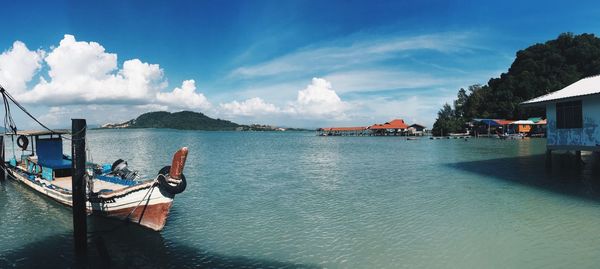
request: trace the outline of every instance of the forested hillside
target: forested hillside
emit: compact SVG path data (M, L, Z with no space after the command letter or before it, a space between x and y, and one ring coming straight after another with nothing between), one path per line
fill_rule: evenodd
M500 78L491 78L485 85L477 84L458 91L457 98L452 105L447 104L438 112L438 116L432 130L434 135L445 135L450 132L461 132L465 122L475 118L521 119L533 116L540 116L544 114L544 109L526 109L519 106L521 102L544 94L558 90L584 77L600 74L600 39L591 34L574 35L570 33L563 33L556 39L533 45L516 53L516 58L506 73L501 74Z

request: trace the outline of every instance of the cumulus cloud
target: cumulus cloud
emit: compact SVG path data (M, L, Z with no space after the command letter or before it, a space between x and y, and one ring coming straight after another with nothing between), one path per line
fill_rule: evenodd
M60 125L72 117L86 117L92 122L121 121L131 119L141 113L153 110L177 110L186 109L200 111L210 114L233 117L254 118L261 122L267 119L277 119L285 122L350 121L357 117L348 114L350 106L375 110L368 104L363 104L355 100L349 102L341 99L331 81L344 93L353 91L357 87L364 87L377 81L369 81L368 76L359 76L363 72L347 73L331 73L325 78L314 77L309 84L302 88L302 81L287 82L285 90L279 84L270 88L258 87L264 90L260 94L256 92L246 95L243 101L221 102L217 107L213 107L205 95L197 90L195 80L185 80L179 87L169 88L162 68L157 64L148 63L138 59L127 59L120 66L117 54L109 52L98 42L79 41L72 35L65 35L58 45L45 51L40 49L36 51L29 50L23 42L16 41L11 48L0 54L0 81L20 102L42 105L36 107L47 112L41 117L46 121ZM384 47L364 46L377 52L391 50ZM398 75L378 72L381 80ZM270 103L259 97L267 95L278 102ZM384 88L399 85L396 83L380 85ZM348 49L342 59L353 53ZM286 94L279 97L274 96L283 92Z
M205 96L201 93L196 92L195 80L185 80L180 88L175 88L172 92L168 92L162 93L160 92L156 94L157 101L164 104L174 108L184 108L204 110L208 109L212 106Z
M324 116L340 118L345 117L344 112L348 109L348 104L342 100L332 88L332 84L327 80L320 78L313 78L311 83L304 89L299 91L298 93L296 102L292 103L290 109L293 112L302 116Z
M139 109L157 108L164 109L186 109L205 110L210 108L210 104L204 95L196 91L194 80L185 80L181 86L168 92L166 79L160 66L135 59L126 60L119 67L117 54L108 52L102 45L96 42L77 41L74 35L64 35L58 46L52 48L47 52L43 50L33 51L29 50L23 42L16 41L10 49L0 54L0 81L20 102L56 106L68 105L72 106L101 104L106 105L132 105ZM40 78L29 89L28 84L36 75ZM57 115L57 111L50 111L52 115Z
M89 104L142 104L151 102L154 94L166 86L163 77L163 72L158 64L151 64L135 59L125 61L122 68L118 67L116 54L106 52L104 47L95 42L77 41L73 35L65 35L57 47L51 50L47 55L44 60L48 67L49 81L41 76L39 83L30 90L17 95L18 100L28 103L35 103L43 101L45 104L58 105Z
M23 42L15 41L10 49L0 54L0 83L5 87L12 90L15 93L25 92L27 83L32 79L34 75L41 67L41 63L44 56L44 52L40 50L34 51L29 50Z
M235 101L228 103L220 104L221 113L227 115L250 116L254 116L270 114L283 114L289 116L300 118L308 118L319 119L326 118L341 119L345 117L345 112L349 105L341 99L333 89L330 82L321 78L313 78L310 84L303 89L298 91L296 100L288 103L286 107L280 108L257 97L251 98L241 102Z
M241 102L235 101L228 103L224 103L220 104L220 108L224 114L246 116L254 116L259 115L272 114L281 112L280 108L276 107L274 104L268 103L258 97L254 97Z

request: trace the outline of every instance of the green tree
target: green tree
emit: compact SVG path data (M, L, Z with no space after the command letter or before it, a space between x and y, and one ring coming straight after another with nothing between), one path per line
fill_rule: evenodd
M516 57L507 72L503 73L497 78L491 78L486 85L471 85L466 92L463 88L459 90L454 105L455 120L467 121L476 118L491 118L520 119L535 116L544 116L544 108L523 108L518 104L529 99L561 89L582 78L600 74L600 39L591 34L575 35L571 33L563 33L553 40L548 41L542 44L538 43L516 53Z
M451 133L460 132L464 126L464 122L461 118L456 116L456 112L450 105L446 103L443 107L438 113L438 117L435 122L432 129L432 134L435 136L445 136Z
M465 105L468 99L468 96L465 89L462 88L458 91L457 98L454 102L454 104L455 116L460 118L464 117L465 111Z

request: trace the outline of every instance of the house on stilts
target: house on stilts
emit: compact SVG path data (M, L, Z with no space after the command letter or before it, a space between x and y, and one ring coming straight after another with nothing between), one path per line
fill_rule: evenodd
M561 150L574 151L579 159L581 156L581 151L600 151L600 128L598 128L600 123L600 75L584 78L562 89L521 103L525 107L541 106L546 108L547 126L547 149L546 153L548 165L551 163L551 154L553 150Z
M380 124L376 124L366 127L333 127L319 128L316 130L318 136L422 136L428 133L425 126L418 124L407 125L403 119L394 119L394 120Z

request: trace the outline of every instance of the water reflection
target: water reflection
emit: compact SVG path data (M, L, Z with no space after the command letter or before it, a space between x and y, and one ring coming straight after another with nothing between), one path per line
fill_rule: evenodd
M263 259L256 259L249 257L223 255L165 240L159 233L130 224L104 218L88 217L89 230L87 267L92 268L318 268L314 265L295 264ZM9 250L0 256L0 268L64 268L74 266L73 260L72 237L70 233L62 233L42 238L15 250Z
M474 173L480 174L486 176L480 178L485 180L490 179L498 179L533 187L551 191L560 194L568 195L584 199L588 199L600 201L600 180L597 180L600 173L600 159L598 154L588 154L582 156L583 162L578 162L574 154L568 153L553 153L552 167L548 169L545 164L545 155L541 154L526 156L511 157L485 160L471 161L448 164L446 165L454 168Z

